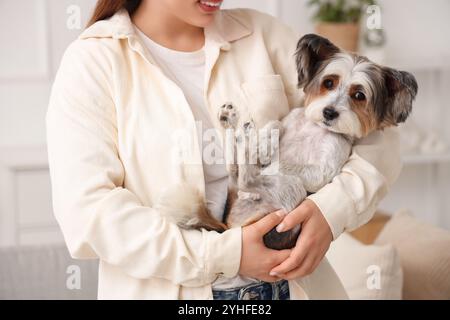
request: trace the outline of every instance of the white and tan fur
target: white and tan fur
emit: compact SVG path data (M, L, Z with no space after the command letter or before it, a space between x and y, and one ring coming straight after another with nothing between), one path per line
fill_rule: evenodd
M263 128L263 132L279 130L279 145L274 144L267 136L255 131L255 126L252 121L240 125L238 110L233 104L227 103L221 107L218 116L223 128L236 131L236 150L243 150L247 156L258 153L259 148L271 144L267 149L271 151L254 163L233 163L229 165L230 181L228 208L223 223L212 219L205 208L204 200L186 186L171 195L162 211L173 218L181 227L200 228L222 231L226 228L245 225L255 221L272 211L282 208L289 212L301 203L309 193L314 193L331 181L341 170L350 155L354 140L366 136L372 132L405 121L411 111L413 101L417 93L417 83L411 74L378 65L359 55L342 51L326 39L315 35L307 35L300 39L297 46L296 59L299 88L303 88L305 95L305 108L296 108L280 121L272 121ZM265 244L271 248L280 249L293 247L300 231L299 226L290 231L279 233L273 230L264 237ZM253 133L260 137L256 151L249 148L249 141ZM274 154L278 155L276 159L271 158Z

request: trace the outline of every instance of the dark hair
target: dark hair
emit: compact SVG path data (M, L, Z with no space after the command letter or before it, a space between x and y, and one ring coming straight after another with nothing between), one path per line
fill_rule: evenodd
M87 28L93 24L98 21L107 19L111 17L120 10L124 8L128 11L131 16L135 12L140 5L142 0L98 0L92 16L87 25Z

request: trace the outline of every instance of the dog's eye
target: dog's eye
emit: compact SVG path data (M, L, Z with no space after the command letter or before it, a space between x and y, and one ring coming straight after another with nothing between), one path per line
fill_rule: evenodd
M353 94L352 98L358 101L362 101L366 100L366 97L364 93L360 91L357 91L357 92Z
M334 81L331 79L326 79L323 81L323 85L326 89L330 90L333 89L334 85Z

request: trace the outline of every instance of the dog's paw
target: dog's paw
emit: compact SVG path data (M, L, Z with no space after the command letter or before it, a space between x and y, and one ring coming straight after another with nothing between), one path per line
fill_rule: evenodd
M222 127L226 129L231 128L236 128L238 120L238 113L235 107L230 103L226 103L219 108L218 117L220 123Z
M238 145L241 144L247 144L249 141L251 135L255 135L256 133L255 126L254 122L251 120L244 123L241 128L236 131L236 141ZM257 138L256 135L255 138Z
M250 135L255 133L256 127L255 122L254 124L253 120L249 120L251 121L248 121L243 124L243 128L244 134L248 137Z

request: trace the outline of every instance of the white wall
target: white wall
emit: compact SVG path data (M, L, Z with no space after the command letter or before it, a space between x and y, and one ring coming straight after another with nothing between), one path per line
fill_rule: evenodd
M66 24L68 15L66 11L70 5L78 5L81 10L81 17L84 25L95 2L91 0L0 0L0 41L2 45L0 52L0 245L25 245L61 242L62 238L52 213L50 193L50 182L47 165L45 143L45 126L44 122L51 85L62 55L67 45L77 37L81 30L67 29Z
M46 162L44 119L51 85L64 49L82 30L69 30L66 25L68 16L67 9L72 5L79 6L84 26L95 0L0 0L0 42L2 46L0 53L0 244L33 244L63 241L51 213L50 196L50 185ZM389 42L387 49L388 60L411 69L419 79L420 91L414 114L415 119L425 127L436 131L450 142L450 129L447 123L450 118L448 108L450 81L448 64L450 60L449 21L446 16L450 10L450 1L444 0L425 1L417 0L383 1L383 21ZM408 206L419 216L433 223L450 228L450 200L448 196L450 176L450 163L430 164L426 158L422 164L406 166L404 172L388 197L381 206L391 211ZM252 7L280 17L283 21L302 33L313 32L313 26L310 20L311 10L305 6L307 0L225 0L225 7Z

